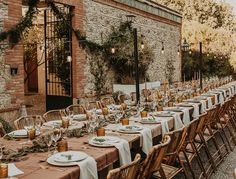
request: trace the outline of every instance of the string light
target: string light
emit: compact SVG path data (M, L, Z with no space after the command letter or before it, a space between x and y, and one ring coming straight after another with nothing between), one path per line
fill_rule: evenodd
M114 47L111 48L111 53L114 54L115 52L116 51Z
M164 54L164 42L162 42L162 46L161 53Z
M177 52L178 56L180 55L180 51L179 48Z

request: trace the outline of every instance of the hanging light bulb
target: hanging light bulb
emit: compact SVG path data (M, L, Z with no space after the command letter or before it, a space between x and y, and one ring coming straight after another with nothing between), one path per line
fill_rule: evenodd
M145 47L144 43L143 42L142 40L141 45L141 49L144 49Z
M189 55L193 54L192 53L191 49L190 51L189 49Z
M71 56L67 56L67 61L68 63L72 62L72 57Z
M161 53L164 54L164 42L162 42L162 46Z
M178 56L180 55L180 51L179 48L177 52Z
M210 55L208 52L207 54L208 58Z
M115 48L113 46L111 49L111 53L114 54L115 52Z

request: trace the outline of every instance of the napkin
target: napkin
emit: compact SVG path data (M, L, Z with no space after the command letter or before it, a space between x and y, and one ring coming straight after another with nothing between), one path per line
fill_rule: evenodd
M185 126L184 125L181 119L180 113L176 113L176 111L174 115L173 114L174 120L174 129L176 130L181 128Z
M98 179L97 168L97 164L94 158L93 158L89 156L85 160L78 162L78 166L80 167L80 179Z
M181 109L183 113L183 124L185 124L185 125L189 123L190 123L190 116L189 109L182 109L184 108Z
M204 100L199 101L201 102L201 113L204 113L206 110L206 101Z
M120 166L131 163L131 156L130 149L128 141L124 140L125 139L120 139L120 141L116 143L111 143L118 149L119 153Z
M197 103L187 103L190 104L193 106L194 110L193 111L193 115L192 115L194 119L200 118L199 117L199 104Z
M86 114L77 114L73 116L73 120L80 120L78 121L82 120L85 120L86 118Z
M162 136L163 136L170 131L169 130L168 120L166 120L162 118L154 117L158 120L156 121L160 121L162 130Z
M143 144L142 147L143 145L142 149L145 154L148 154L150 149L151 149L153 145L152 140L152 136L151 129L146 127L142 127L144 128L139 132L142 134L143 141L142 139Z
M212 102L212 101L211 97L209 97L207 98L208 104L208 109L211 109L213 107Z
M16 164L11 163L9 164L8 165L8 176L10 176L10 177L22 174L24 174L24 172L18 169L15 165Z

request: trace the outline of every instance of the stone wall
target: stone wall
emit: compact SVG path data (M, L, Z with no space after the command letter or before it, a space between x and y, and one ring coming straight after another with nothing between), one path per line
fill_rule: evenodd
M0 44L0 109L3 108L8 107L11 103L11 98L9 93L6 88L6 83L8 79L9 81L10 76L9 71L9 65L7 65L5 64L5 60L4 56L5 54L5 50L7 47L7 46L4 42ZM1 33L4 29L4 20L8 18L8 7L7 3L0 1L0 31Z
M138 29L138 33L145 35L145 40L153 50L154 54L153 59L154 61L150 65L147 73L149 77L150 81L154 81L159 80L162 82L165 78L166 62L168 58L172 61L175 68L174 77L173 75L175 81L180 80L181 76L181 59L178 55L178 46L180 42L181 38L181 24L176 25L175 23L159 21L152 18L148 18L138 11L138 15L134 13L136 17L134 25ZM126 15L131 14L129 9L125 10L113 7L99 2L88 0L84 0L84 4L86 13L86 18L84 22L87 37L92 40L97 42L101 42L101 34L110 34L112 26L118 27L121 21L126 21ZM107 74L108 80L107 86L111 88L113 81L113 73ZM92 77L89 73L89 68L87 65L87 76L88 82L90 82ZM91 83L88 83L85 90L87 92L92 88L93 84ZM161 53L162 41L164 42L164 46L165 50L164 54Z

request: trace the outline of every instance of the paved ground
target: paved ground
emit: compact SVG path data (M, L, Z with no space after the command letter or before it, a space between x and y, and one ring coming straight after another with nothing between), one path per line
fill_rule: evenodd
M214 179L233 179L233 172L235 167L236 169L236 149L235 147L234 151L229 154L221 164L218 168L218 170L213 174L211 178Z

